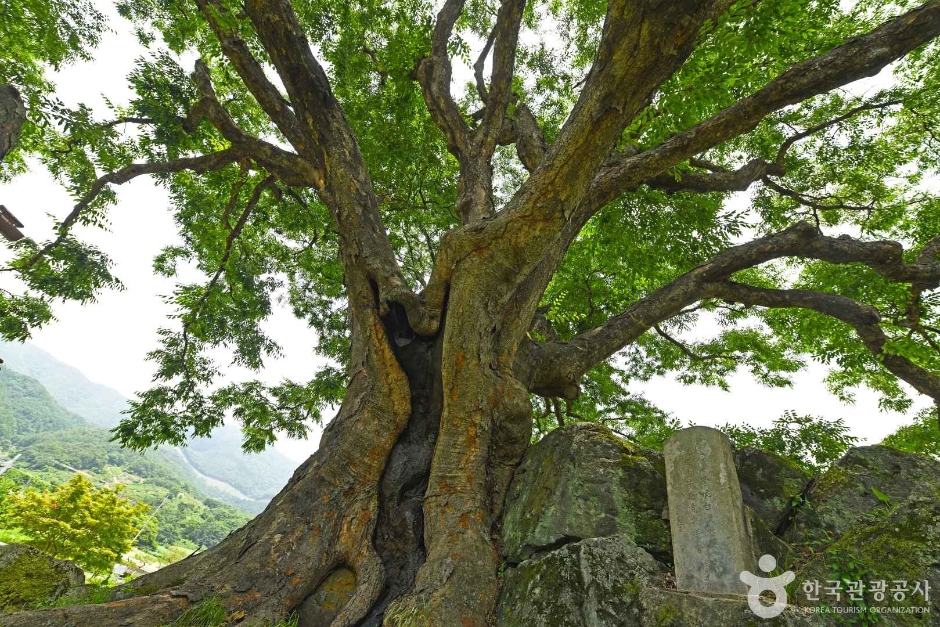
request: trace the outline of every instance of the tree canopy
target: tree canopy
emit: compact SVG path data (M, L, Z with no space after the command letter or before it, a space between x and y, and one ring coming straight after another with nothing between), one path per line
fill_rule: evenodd
M883 407L905 411L912 401L897 377L940 399L940 316L938 296L940 121L940 4L794 0L680 3L655 27L646 24L635 3L583 0L387 2L176 0L117 3L147 50L127 79L135 95L104 120L56 101L47 69L93 53L104 26L91 4L31 0L6 7L0 28L0 80L23 93L28 113L22 137L0 169L7 180L38 160L75 195L76 203L46 240L25 238L2 270L19 278L20 291L0 291L0 332L12 340L50 321L57 300L92 301L101 290L121 287L106 254L74 236L75 225L105 226L120 183L149 174L169 190L183 245L167 247L154 262L155 271L172 278L186 264L199 268L205 281L181 284L168 297L178 310L152 354L157 377L117 432L122 442L140 448L206 434L231 414L243 425L247 449L270 445L278 431L298 436L345 392L351 325L341 249L353 249L366 265L384 311L400 305L418 334L436 329L454 260L496 232L541 241L536 256L517 255L514 271L533 277L540 262L550 276L531 280L544 286L522 353L534 356L527 368L544 429L569 414L641 433L664 421L662 412L626 385L673 372L683 381L724 386L730 373L743 367L764 384L783 387L811 358L829 365L828 386L844 400L861 384L880 392ZM308 322L330 364L307 381L215 383L224 367L210 356L211 348L226 347L235 364L257 370L280 350L261 327L279 301ZM631 37L658 51L656 61L628 57ZM689 342L680 335L701 322L712 337ZM554 196L538 196L549 181L561 190ZM337 197L354 188L355 203Z

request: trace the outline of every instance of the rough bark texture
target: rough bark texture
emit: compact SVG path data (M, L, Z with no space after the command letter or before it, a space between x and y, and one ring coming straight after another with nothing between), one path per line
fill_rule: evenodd
M478 89L486 107L473 129L450 93L451 71L448 46L465 1L447 0L438 14L428 55L419 61L415 73L429 111L461 167L456 212L463 224L442 237L427 287L419 294L408 286L383 225L378 200L356 138L287 0L246 0L244 15L228 15L221 2L197 0L198 8L220 44L224 58L287 141L289 149L254 137L240 128L216 96L207 64L198 61L193 77L199 95L182 124L187 133L208 122L230 145L217 153L131 166L102 176L61 224L57 237L23 265L25 271L60 244L103 188L145 174L213 170L238 161L288 186L315 189L335 221L348 298L351 350L346 397L313 455L261 515L214 548L122 587L111 604L3 615L0 623L15 627L41 625L161 625L211 595L222 599L228 611L253 623L276 620L301 609L308 626L390 625L483 626L490 621L498 592L500 514L510 478L529 442L532 416L530 394L574 399L582 375L663 321L708 298L754 306L810 308L848 323L888 370L940 402L940 378L902 356L889 353L876 309L848 298L798 290L766 290L729 281L735 273L782 256L866 265L890 281L910 284L915 294L940 286L940 236L907 263L899 244L826 237L805 223L724 251L589 331L564 342L538 342L527 337L544 291L580 228L607 202L645 182L672 191L729 191L782 173L782 155L773 163L755 161L734 172L716 171L694 157L751 129L773 111L872 74L940 33L940 0L933 0L827 53L794 66L754 94L649 151L615 150L625 128L690 54L702 25L728 9L729 0L611 0L595 60L569 118L549 145L532 112L510 92L524 1L503 0L478 68L492 51L492 74L488 86L478 70ZM493 207L492 162L496 145L513 143L530 175L504 208ZM18 132L8 89L0 92L0 157ZM261 61L236 29L250 27L265 56ZM266 76L262 60L274 67L287 93L285 98ZM686 161L697 171L678 181L670 170ZM343 601L317 610L318 598ZM789 138L779 149L782 154L804 134Z
M19 93L14 87L7 85L0 85L0 162L10 152L19 138L26 115L25 106Z

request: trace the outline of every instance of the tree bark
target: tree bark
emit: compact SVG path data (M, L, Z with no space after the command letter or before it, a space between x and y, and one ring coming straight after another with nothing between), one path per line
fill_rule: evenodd
M764 290L728 282L733 273L784 256L867 265L890 281L909 283L921 292L940 283L939 244L926 245L915 264L905 263L900 244L827 238L805 223L725 251L652 293L612 319L565 342L536 342L527 338L539 301L571 242L600 206L645 182L674 190L681 183L663 174L684 161L749 130L774 111L876 71L940 33L940 0L935 0L825 54L796 65L762 89L703 122L644 152L615 149L626 126L691 53L701 26L729 7L730 0L641 3L611 0L596 58L573 112L550 146L524 103L507 122L516 43L525 3L503 0L494 28L492 80L479 88L487 106L480 126L472 130L450 93L449 41L465 1L446 0L433 30L431 51L415 71L430 113L462 169L456 211L464 225L443 236L426 289L419 296L407 285L382 221L378 201L355 135L287 0L246 0L245 15L287 92L288 106L219 2L196 1L232 67L295 152L262 141L240 129L215 95L207 64L198 62L193 78L200 94L183 125L190 132L206 117L231 147L216 153L155 164L135 164L100 178L64 221L56 238L23 266L27 269L61 242L100 190L142 174L213 169L246 157L285 184L314 189L335 219L348 298L351 342L347 392L338 414L325 430L317 453L305 462L260 516L213 548L119 588L112 603L3 615L0 622L11 627L162 625L211 596L221 600L233 620L264 624L300 611L302 627L417 624L467 627L488 625L498 593L499 521L506 487L532 433L531 392L568 400L577 396L580 377L658 323L702 299L715 298L752 306L810 308L849 322L876 356L882 356L885 338L876 315L856 302L812 293ZM514 141L530 176L500 212L493 205L491 161L496 144ZM756 161L737 172L711 172L688 176L683 188L701 191L738 189L782 166ZM26 112L14 89L0 87L0 159L16 141ZM940 402L940 379L898 355L882 359L888 369ZM310 612L318 593L342 579L351 597L331 612Z
M17 89L8 85L0 85L0 160L1 162L17 143L26 117L26 110L22 99Z
M308 618L304 604L332 574L346 570L355 574L355 589L350 600L327 621L322 612L300 624L313 626L396 625L395 616L422 615L430 625L485 625L496 601L498 558L496 525L508 481L530 438L531 414L527 390L513 378L497 331L498 308L479 259L454 284L438 334L424 337L413 333L402 306L394 305L381 316L376 288L352 259L346 259L354 352L347 394L336 418L326 427L318 451L302 465L260 516L213 548L120 587L106 606L80 606L6 615L0 623L14 627L46 624L105 627L127 624L157 626L210 597L221 599L229 615L274 622L297 611Z

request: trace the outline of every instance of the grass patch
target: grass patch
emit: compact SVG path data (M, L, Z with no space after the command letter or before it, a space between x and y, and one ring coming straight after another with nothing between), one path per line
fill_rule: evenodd
M43 609L72 606L74 605L99 604L107 602L113 589L111 586L90 584L85 586L80 590L76 589L71 591L54 600L43 601L37 604L35 609Z
M217 598L210 598L189 609L177 618L170 627L222 627L228 624L228 617L224 606L221 600ZM273 624L268 624L272 627L297 627L299 618L296 614L292 615Z
M221 601L215 598L211 598L187 610L172 623L172 627L218 627L225 625L227 616L225 609Z

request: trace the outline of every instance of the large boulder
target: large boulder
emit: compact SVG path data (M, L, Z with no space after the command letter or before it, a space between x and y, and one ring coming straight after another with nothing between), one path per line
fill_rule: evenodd
M784 537L792 543L823 544L836 540L854 526L887 507L898 505L913 494L925 491L933 495L940 490L940 463L924 456L901 452L885 446L877 445L852 448L815 481L807 493L807 502L799 507Z
M885 506L872 517L872 522L858 524L845 532L839 540L811 558L796 574L798 603L804 605L829 605L836 604L825 591L810 595L801 582L819 582L824 587L828 581L862 581L865 585L864 600L853 604L858 605L912 608L929 608L929 612L914 612L883 616L888 624L934 624L924 618L940 616L940 538L940 491L928 495L925 491L896 506ZM868 584L873 581L885 581L887 590L879 600ZM892 590L897 582L904 582L905 592L896 598ZM920 590L929 589L928 594L914 594L916 582L920 582ZM841 604L851 605L843 588Z
M783 525L791 509L805 491L811 479L811 475L792 462L778 455L755 448L744 448L735 450L734 459L741 488L744 504L752 508L755 512L771 530L775 531Z
M636 611L637 621L623 624L632 627L825 627L843 624L839 622L840 617L812 614L807 608L789 607L778 616L769 619L759 618L751 611L745 596L709 594L651 587L641 590ZM542 623L546 626L552 623Z
M749 608L746 597L738 595L717 595L684 592L663 588L663 567L625 536L613 536L573 542L508 569L504 573L502 590L496 613L496 627L701 627L719 625L726 627L754 627L759 624L775 627L815 627L837 624L801 608L790 608L774 619L759 619Z
M44 602L53 601L69 590L84 584L84 572L72 562L56 559L34 548L24 545L12 544L0 546L0 611L9 611L34 606Z
M568 542L589 538L623 535L664 562L670 560L671 542L668 523L662 516L666 505L665 472L662 454L639 448L612 434L606 427L589 423L576 423L553 431L527 451L508 490L502 529L503 550L506 561L516 564Z
M638 604L640 592L662 576L662 566L628 537L616 535L603 538L592 538L567 544L556 550L524 562L504 573L502 590L497 610L497 626L502 627L613 627L639 624Z

